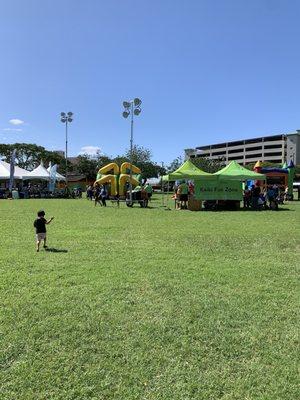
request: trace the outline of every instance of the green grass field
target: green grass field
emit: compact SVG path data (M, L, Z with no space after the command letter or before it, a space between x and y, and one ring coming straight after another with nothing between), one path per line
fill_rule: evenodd
M278 212L209 212L167 211L160 207L160 200L152 202L152 209L114 207L100 208L84 200L40 200L0 201L1 246L0 251L0 325L0 400L75 400L145 399L149 400L278 399L299 399L298 372L299 294L298 273L300 242L300 202L292 202ZM54 215L55 219L48 229L49 246L66 252L35 252L33 222L36 211L43 207L48 217Z

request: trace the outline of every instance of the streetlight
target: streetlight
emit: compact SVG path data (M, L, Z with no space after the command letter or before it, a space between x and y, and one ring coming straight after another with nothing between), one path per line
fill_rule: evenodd
M65 163L66 169L65 173L66 181L66 186L68 183L68 164L67 166L68 158L68 123L71 123L73 120L73 114L72 112L64 113L66 112L61 112L61 122L65 124L66 131L65 132Z
M135 98L135 99L128 101L124 101L123 104L124 110L122 114L124 118L128 118L129 115L131 115L131 124L130 145L130 180L129 185L130 197L130 201L132 204L132 172L133 150L133 125L134 115L137 116L139 115L141 111L141 107L140 107L142 102L139 98Z

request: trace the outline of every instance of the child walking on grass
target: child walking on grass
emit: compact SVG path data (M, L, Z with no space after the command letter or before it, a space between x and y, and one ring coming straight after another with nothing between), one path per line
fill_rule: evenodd
M46 225L50 224L54 217L52 217L47 221L45 218L45 213L42 209L40 212L39 210L37 214L38 218L34 221L34 226L36 230L36 251L39 252L40 245L41 241L44 241L44 246L42 246L46 249L47 248L46 243Z

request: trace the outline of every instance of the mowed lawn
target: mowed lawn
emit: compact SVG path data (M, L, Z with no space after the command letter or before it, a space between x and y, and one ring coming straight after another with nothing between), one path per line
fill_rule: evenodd
M76 400L145 399L149 400L278 399L299 399L298 373L299 293L298 273L300 242L300 202L291 202L278 212L198 212L164 210L159 199L148 209L109 206L105 209L83 200L40 200L0 201L0 314L0 400ZM54 215L55 219L48 229L49 246L61 251L35 253L33 222L37 210L44 208L48 217Z

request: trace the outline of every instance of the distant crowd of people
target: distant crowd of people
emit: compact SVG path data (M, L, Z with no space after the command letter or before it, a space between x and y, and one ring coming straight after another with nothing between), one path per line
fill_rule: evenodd
M187 209L188 199L189 195L193 195L194 193L194 186L192 182L189 183L189 184L185 181L183 181L179 184L174 186L174 193L173 198L175 201L175 208L178 209Z
M279 204L283 204L283 202L289 199L288 194L288 188L282 190L278 185L274 184L263 188L257 185L252 185L251 187L245 186L243 197L244 208L257 210L266 209L277 210Z
M134 194L140 193L140 198L142 199L151 200L151 198L153 193L153 189L151 185L147 183L144 183L146 184L136 186L133 191ZM127 191L128 193L128 188Z
M86 186L86 196L88 200L95 202L95 207L98 203L101 207L102 206L106 207L106 202L109 198L109 194L108 189L106 184L101 185L97 184L91 185ZM152 196L153 190L152 186L146 182L144 185L139 185L134 188L132 192L133 194L133 200L138 199L136 200L145 199L150 200ZM126 197L126 193L128 193L129 187L128 183L125 188L125 192L124 197ZM111 199L115 200L119 200L119 196L115 196ZM140 196L137 195L140 194Z
M18 184L14 187L13 187L11 192L10 192L8 187L0 189L0 198L8 198L12 197L12 192L15 192L17 193L17 198L38 198L47 197L49 194L47 183L41 183L33 184L29 183L23 184Z
M44 195L47 195L49 191L48 190L48 183L46 182L39 183L35 184L33 184L29 182L28 185L23 185L23 188L21 189L19 187L19 192L21 191L24 193L24 197L27 198L27 197L40 198Z
M13 198L23 199L36 198L82 198L82 191L81 187L77 187L70 189L65 186L60 188L55 187L54 191L50 191L48 186L48 182L36 183L27 182L24 184L18 184L14 187L13 187L11 193L8 187L4 188L0 188L0 199Z

